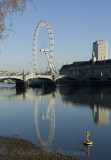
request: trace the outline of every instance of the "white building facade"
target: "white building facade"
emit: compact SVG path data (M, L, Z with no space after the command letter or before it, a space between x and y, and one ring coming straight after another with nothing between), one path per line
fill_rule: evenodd
M93 43L93 52L97 61L106 60L108 59L108 42L106 41L100 40Z

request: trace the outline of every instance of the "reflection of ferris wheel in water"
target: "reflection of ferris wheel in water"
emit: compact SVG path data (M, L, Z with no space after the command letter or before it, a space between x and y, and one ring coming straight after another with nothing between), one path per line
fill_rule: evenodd
M41 119L42 117L42 121L44 121L48 119L50 119L50 132L47 140L43 140L40 134L39 127L40 127L38 121L38 107L39 109L38 101L40 100L36 100L34 106L34 123L36 135L38 139L41 146L44 147L49 147L51 143L53 140L55 129L55 115L54 106L54 102L52 98L50 97L46 112L45 114L42 114Z
M40 72L40 69L38 65L38 57L37 57L38 55L37 50L38 44L37 39L38 41L38 37L41 27L44 27L45 26L48 32L49 40L49 49L47 49L41 48L40 51L45 53L48 64L46 73L55 74L56 74L56 72L55 68L53 64L54 52L54 39L51 27L47 21L46 20L42 20L38 25L35 31L33 42L33 58L34 68L37 74L41 73Z

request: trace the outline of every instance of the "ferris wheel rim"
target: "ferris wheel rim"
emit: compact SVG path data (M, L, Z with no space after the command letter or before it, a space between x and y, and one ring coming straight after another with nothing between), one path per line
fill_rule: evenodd
M34 116L34 122L35 130L37 138L38 139L41 146L45 147L49 147L51 143L53 140L55 129L55 113L53 103L50 107L50 130L49 135L47 140L43 140L40 134L38 122L38 114L37 116L38 110L38 106L39 108L38 103L36 99L34 107L34 114L33 112ZM52 98L50 98L50 101L52 101Z
M54 53L54 39L52 29L49 23L47 23L49 22L45 20L41 20L37 26L35 30L35 32L33 40L33 50L32 48L33 52L33 59L34 69L38 75L40 71L39 72L39 68L37 56L37 41L40 29L41 29L41 27L45 26L48 32L49 40L49 44L50 48L49 46L50 50L50 55L53 56L49 58L51 58L51 61L53 61ZM56 69L53 67L51 67L55 69L54 70Z

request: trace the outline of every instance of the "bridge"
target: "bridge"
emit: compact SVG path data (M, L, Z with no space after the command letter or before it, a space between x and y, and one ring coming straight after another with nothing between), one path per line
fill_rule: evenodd
M45 75L40 74L42 75L37 75L33 74L25 75L24 73L21 75L8 75L0 76L0 80L4 80L9 79L14 80L16 82L16 86L20 86L18 87L22 86L21 87L26 85L29 80L33 79L37 79L50 80L55 83L56 81L62 78L66 77L66 75L49 75L43 74Z
M0 80L11 79L17 81L15 80L25 81L26 82L31 79L41 78L42 79L49 79L53 81L55 81L64 77L66 77L66 75L36 75L32 74L26 75L22 74L24 75L19 75L7 76L3 75L5 76L0 76Z

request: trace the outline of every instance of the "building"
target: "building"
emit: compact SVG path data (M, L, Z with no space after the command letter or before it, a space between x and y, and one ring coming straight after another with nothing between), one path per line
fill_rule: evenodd
M69 64L63 65L59 72L62 75L66 75L83 76L85 77L90 76L107 76L107 77L111 76L111 60L108 60L108 43L105 41L97 41L93 43L93 48L92 59L88 61L80 61L74 62L71 64Z
M91 60L89 61L74 62L71 64L63 65L59 72L62 75L67 75L82 76L86 77L89 76L111 76L111 60L109 60L95 61L95 62Z
M93 43L93 57L95 57L97 61L103 60L107 60L108 58L108 42L106 41L100 40Z

